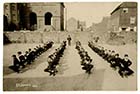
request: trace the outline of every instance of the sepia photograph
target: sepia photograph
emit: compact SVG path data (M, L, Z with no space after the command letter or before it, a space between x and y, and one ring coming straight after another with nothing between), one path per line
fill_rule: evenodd
M19 2L3 3L3 91L136 91L137 89L137 32L138 28L137 25L138 21L137 12L137 2L129 2L124 2Z

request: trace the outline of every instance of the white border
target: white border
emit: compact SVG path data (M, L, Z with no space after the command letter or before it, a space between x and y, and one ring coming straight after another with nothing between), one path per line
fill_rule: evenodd
M140 78L139 76L140 72L139 65L140 67L140 54L139 56L140 52L140 48L139 50L138 47L140 47L140 42L138 38L137 55L138 53L137 59L139 59L137 63L137 91L56 91L58 92L54 91L37 91L31 92L33 91L27 92L29 91L24 92L26 91L22 92L5 92L3 93L3 4L6 2L117 2L132 1L138 2L138 15L139 15L139 12L140 12L139 9L140 8L139 5L140 1L138 0L37 0L39 1L33 0L27 0L29 1L25 0L0 0L0 11L1 9L0 16L0 46L1 44L0 49L0 53L1 51L0 58L0 67L1 65L0 72L0 94L40 94L40 93L43 94L57 94L55 93L60 94L88 94L86 93L91 94L138 94L138 93L140 94L139 88L140 88L139 82ZM138 26L138 30L139 32L140 25L139 23ZM139 16L138 17L138 23L140 22L139 17ZM139 37L140 37L140 35L138 32L138 37Z

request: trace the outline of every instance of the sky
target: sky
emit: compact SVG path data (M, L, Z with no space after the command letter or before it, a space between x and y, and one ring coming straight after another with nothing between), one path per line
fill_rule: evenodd
M110 13L121 3L119 2L81 2L83 3L79 2L71 2L73 3L69 2L71 3L64 3L67 11L66 13L67 15L67 20L72 17L76 18L77 20L86 21L86 25L88 26L92 26L91 25L93 22L95 23L97 23L101 22L102 18L105 16L110 16Z

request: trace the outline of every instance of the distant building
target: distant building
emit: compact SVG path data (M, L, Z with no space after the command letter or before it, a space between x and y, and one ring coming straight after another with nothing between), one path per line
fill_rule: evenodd
M126 31L137 31L137 3L135 2L124 2L122 3L116 8L111 12L110 23L110 30L115 32Z
M67 30L71 32L72 31L77 31L78 29L78 22L75 18L71 17L73 18L69 18L67 22Z
M77 32L81 31L85 31L86 29L86 23L87 22L78 20L73 17L72 17L68 19L67 24L67 30L71 32L76 31Z
M46 3L5 3L4 6L4 31L7 31L11 29L11 31L16 30L20 30L24 29L29 30L38 30L43 28L45 29L58 30L56 31L63 30L64 30L64 9L65 7L63 3L55 2L56 3L48 2Z
M86 29L86 22L84 21L78 21L78 29L81 31L85 31Z

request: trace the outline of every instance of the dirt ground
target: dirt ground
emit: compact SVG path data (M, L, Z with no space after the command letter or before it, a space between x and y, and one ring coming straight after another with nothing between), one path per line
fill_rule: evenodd
M135 74L127 78L121 78L118 73L118 72L110 68L109 64L100 57L94 52L86 45L82 45L91 57L92 57L95 68L92 70L92 74L88 75L89 74L86 74L84 70L82 70L80 63L80 57L76 49L75 50L75 45L69 46L68 45L66 49L63 56L60 61L60 65L58 67L58 71L57 75L53 77L48 75L48 73L44 72L44 70L47 66L47 56L54 52L56 48L58 48L60 44L56 44L50 49L44 53L38 58L36 59L34 63L26 68L23 72L23 73L18 74L9 69L8 66L12 65L12 57L11 59L12 54L16 54L19 50L23 52L24 52L30 48L32 48L40 44L11 44L3 46L5 47L4 48L3 66L4 64L3 71L4 76L3 81L3 85L4 91L64 91L69 90L67 91L84 90L93 90L91 91L98 90L137 90L137 83L136 85L137 77L137 61L137 57L136 44L120 46L114 46L103 44L101 45L109 49L113 49L119 53L120 53L122 57L126 52L129 55L133 63L131 67L134 70Z

